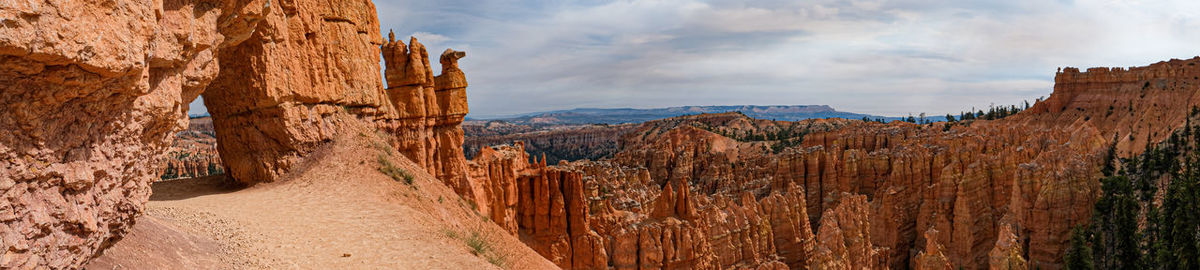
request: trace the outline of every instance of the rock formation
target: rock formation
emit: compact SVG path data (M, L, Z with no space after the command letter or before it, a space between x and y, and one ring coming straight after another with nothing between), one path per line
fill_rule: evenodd
M1014 270L1029 269L1028 265L1026 261L1022 256L1023 253L1016 236L1008 225L1002 225L995 245L989 253L989 269L1002 270Z
M204 103L213 117L222 158L233 178L246 183L274 181L322 143L330 140L342 124L329 115L345 112L368 119L386 114L390 110L379 73L379 47L382 43L374 5L366 0L331 2L325 1L299 0L267 2L264 17L241 42L230 44L217 55L220 64L219 73L204 93Z
M546 167L544 163L534 165L533 171L522 176L518 181L518 204L517 213L520 227L530 239L524 241L536 251L562 268L595 269L608 265L608 258L605 248L596 232L592 230L588 219L589 211L583 187L582 173L556 167Z
M165 159L166 166L159 173L161 179L171 179L200 177L224 173L224 166L220 159L215 134L212 124L211 118L207 117L189 119L188 129L177 133Z
M812 269L880 269L885 268L879 255L879 250L872 246L870 233L871 227L867 201L865 196L859 195L844 195L837 207L830 209L823 214L817 237L818 245L814 250L812 261L810 265Z
M926 241L924 248L914 259L913 264L913 269L922 270L950 270L954 269L949 260L944 253L944 248L937 240L938 230L931 228L923 234Z
M554 164L561 160L572 161L584 159L597 160L609 158L619 150L619 140L626 134L635 130L637 126L632 124L607 126L555 126L544 128L538 128L530 127L512 130L506 125L491 122L483 124L477 123L470 125L464 123L463 128L466 135L464 147L468 159L474 159L474 154L489 146L501 145L516 141L524 142L527 151L532 154L545 154L548 163Z
M408 45L396 40L393 33L389 33L388 41L381 47L386 67L387 96L396 111L381 123L381 128L395 135L394 143L405 156L423 166L431 173L462 194L472 193L467 177L467 163L463 153L463 130L459 127L468 111L465 90L467 83L464 73L458 68L457 60L465 57L465 53L448 49L441 55L442 74L434 77L425 48L415 37L411 38Z
M644 123L621 138L620 150L607 160L562 164L582 173L591 208L588 221L607 247L611 267L620 268L667 265L665 246L638 237L661 233L663 226L682 231L706 227L689 240L692 251L706 249L699 260L714 268L768 267L782 263L791 267L858 268L1059 268L1070 228L1088 221L1098 187L1099 169L1110 146L1121 156L1133 155L1168 136L1200 102L1195 86L1200 84L1200 58L1157 63L1148 67L1124 69L1066 69L1057 75L1054 95L1019 114L995 121L978 120L952 124L866 123L850 120L812 120L797 122L757 120L734 114L688 116ZM682 189L698 215L692 219L690 210L674 207ZM569 261L567 252L546 249L542 254L559 262ZM813 235L810 228L817 223L821 231ZM776 203L782 196L791 202Z
M1168 61L1135 68L1064 69L1056 75L1054 95L1024 112L1001 120L929 125L867 123L851 120L766 121L733 114L693 116L648 123L621 137L620 151L607 161L546 164L545 158L530 163L524 147L484 150L474 162L464 160L462 122L468 111L465 94L466 77L456 64L466 53L447 50L440 55L441 75L434 76L425 47L413 38L408 44L381 36L371 1L257 0L83 1L5 1L0 7L0 131L0 214L0 268L77 268L125 234L149 195L149 185L162 171L174 134L183 129L187 104L201 94L213 116L220 156L233 179L246 183L274 181L335 136L348 121L371 123L391 138L390 146L436 175L493 220L562 268L805 268L903 268L915 265L972 269L1005 266L1058 269L1070 228L1089 219L1101 165L1110 146L1121 156L1130 156L1169 136L1200 103L1200 58ZM386 87L379 73L381 55L385 63Z
M422 150L419 162L459 189L466 187L466 165L461 153L462 133L457 126L467 112L465 97L466 78L454 63L465 54L451 51L443 55L443 75L436 77L428 70L426 51L417 43L412 51L421 64L403 66L426 68L409 77L422 87L420 101L397 104L379 76L382 40L374 6L370 0L338 1L289 0L151 1L83 1L50 2L24 1L0 3L0 115L0 129L11 131L0 134L0 206L0 268L76 268L126 233L149 196L149 186L169 164L163 161L175 134L185 127L187 104L202 94L212 116L221 160L234 180L246 183L274 181L304 159L306 155L332 139L348 121L365 121L397 136L395 142L415 142L425 148L403 147L405 155ZM411 130L426 133L423 137L408 137L397 129L419 103L422 126ZM197 167L177 163L174 168ZM352 117L330 117L341 113ZM414 85L397 79L400 85Z
M124 234L150 194L149 184L158 177L162 159L176 131L183 130L188 103L199 95L219 72L217 54L246 40L273 8L264 0L220 1L213 2L171 1L115 1L7 1L0 6L0 84L0 129L7 130L0 135L0 217L0 268L76 268Z

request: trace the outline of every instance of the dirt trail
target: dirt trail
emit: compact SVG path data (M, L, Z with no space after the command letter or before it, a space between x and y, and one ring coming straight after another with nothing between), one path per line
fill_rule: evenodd
M495 269L497 264L507 269L557 269L552 264L478 214L455 193L402 157L364 142L332 144L309 157L310 162L302 165L283 181L246 188L228 187L220 176L156 183L145 216L141 218L131 234L89 265L88 269L162 269L166 268L263 269ZM380 154L414 176L414 184L408 185L384 175L378 171ZM468 246L469 239L476 235L487 247L476 249Z

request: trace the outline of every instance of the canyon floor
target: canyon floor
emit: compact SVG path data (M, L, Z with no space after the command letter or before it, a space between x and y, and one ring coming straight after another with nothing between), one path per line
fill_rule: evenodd
M387 153L362 143L335 143L319 151L282 181L245 188L232 185L221 175L156 183L146 210L130 234L88 265L86 269L493 269L498 267L516 269L551 269L555 266L478 214L459 196L409 161L400 157L388 158L415 177L411 185L396 181L378 171L379 157Z

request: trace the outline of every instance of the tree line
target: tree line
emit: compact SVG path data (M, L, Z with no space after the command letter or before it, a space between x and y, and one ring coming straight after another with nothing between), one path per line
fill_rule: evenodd
M1156 146L1148 146L1142 154L1128 159L1115 159L1115 145L1110 147L1106 161L1102 168L1101 195L1095 204L1090 224L1074 228L1064 260L1067 269L1200 269L1200 184L1200 146L1200 134L1188 120L1184 127Z

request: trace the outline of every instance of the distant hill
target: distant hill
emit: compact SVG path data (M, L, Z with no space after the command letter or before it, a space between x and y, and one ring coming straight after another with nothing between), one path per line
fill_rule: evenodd
M899 120L901 117L888 117L838 111L828 105L791 105L769 106L743 105L745 106L690 106L648 109L616 108L609 109L589 108L532 113L518 116L489 118L477 118L472 120L499 120L512 123L532 125L543 124L551 125L576 124L614 124L637 123L686 115L709 113L740 112L752 118L785 121L795 121L818 118L832 118L861 119L865 117L872 119ZM935 121L944 117L930 118Z

